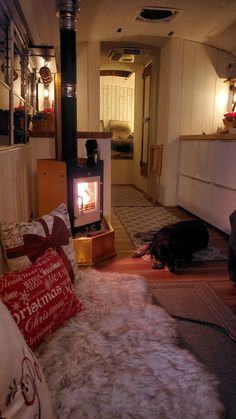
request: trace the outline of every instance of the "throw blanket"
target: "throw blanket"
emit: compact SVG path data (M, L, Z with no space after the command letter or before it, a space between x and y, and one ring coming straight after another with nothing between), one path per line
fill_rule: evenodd
M36 351L45 373L52 398L56 417L62 419L82 419L87 418L116 419L120 418L151 419L163 418L213 419L222 417L223 407L219 399L216 378L209 373L204 366L199 363L190 352L177 346L177 333L175 321L160 307L152 305L146 281L141 276L112 273L101 273L93 269L82 271L80 280L75 283L75 289L86 310L79 313L51 335Z

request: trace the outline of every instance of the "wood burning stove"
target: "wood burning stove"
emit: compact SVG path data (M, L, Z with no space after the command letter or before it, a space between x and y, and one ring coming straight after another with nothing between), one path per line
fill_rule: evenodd
M61 130L62 138L56 142L56 160L38 160L38 182L40 215L50 212L55 206L62 202L66 202L69 212L76 260L79 265L92 265L115 255L114 242L114 231L105 216L109 216L107 209L107 199L110 195L107 187L106 192L106 202L103 218L104 188L104 177L107 185L110 178L106 164L104 176L104 162L98 158L96 138L102 138L99 132L82 132L77 133L76 108L76 54L75 31L75 16L78 10L78 0L57 0L58 15L60 19L61 57ZM77 147L77 135L84 140L86 139L87 160L78 156ZM104 137L110 139L110 132ZM103 150L104 160L107 154Z
M96 224L97 228L99 228L100 222L103 216L103 160L98 160L96 165L92 167L84 166L76 168L72 167L69 171L70 181L72 185L73 203L73 229L75 234L79 231L81 231L81 227L88 228L92 224Z

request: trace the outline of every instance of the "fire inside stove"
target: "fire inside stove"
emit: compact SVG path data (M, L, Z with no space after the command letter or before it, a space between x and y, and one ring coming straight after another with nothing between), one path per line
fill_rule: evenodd
M96 222L100 220L100 176L95 176L93 177L77 178L73 179L74 203L74 226L78 227L82 226Z

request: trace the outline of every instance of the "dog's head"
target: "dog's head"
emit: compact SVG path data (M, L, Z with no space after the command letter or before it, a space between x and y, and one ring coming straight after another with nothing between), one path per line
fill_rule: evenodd
M175 241L170 242L168 236L162 235L160 238L160 234L156 240L153 240L151 245L150 252L152 258L159 262L158 264L154 266L157 269L164 269L166 265L171 272L175 272L176 268L177 260L177 256L176 245Z

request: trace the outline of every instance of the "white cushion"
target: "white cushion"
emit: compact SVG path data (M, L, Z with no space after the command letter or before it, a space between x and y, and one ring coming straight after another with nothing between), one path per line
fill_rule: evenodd
M29 348L10 313L4 304L0 300L0 394L0 417L6 419L14 418L17 419L33 419L37 418L46 419L53 419L54 417L52 410L50 395L42 370L35 356Z

